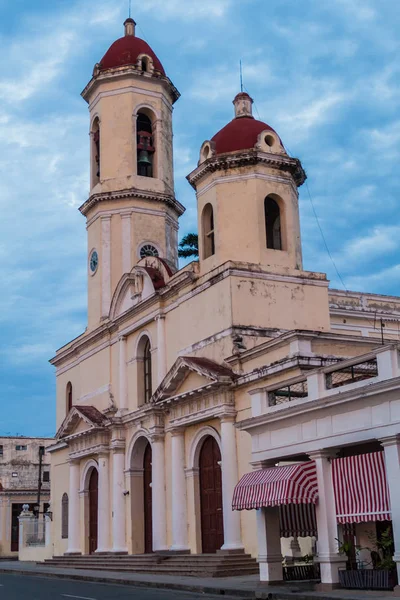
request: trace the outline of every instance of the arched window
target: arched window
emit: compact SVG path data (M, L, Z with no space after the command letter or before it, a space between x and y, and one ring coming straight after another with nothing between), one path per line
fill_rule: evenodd
M149 70L149 59L146 57L145 56L142 60L142 69L144 72L148 72Z
M67 539L68 537L68 517L69 505L69 501L67 493L64 493L62 497L61 504L61 535L62 539Z
M97 184L100 180L100 123L98 118L96 118L93 123L92 132L92 182L93 186Z
M153 166L155 150L153 136L153 129L151 120L146 114L139 112L137 118L137 171L138 175L146 177L153 177Z
M68 382L66 389L66 410L67 414L69 413L73 406L73 391L71 382Z
M207 204L203 209L202 218L203 240L203 259L207 258L215 254L215 244L214 223L214 219L213 208L211 204Z
M280 214L280 209L278 204L271 196L266 197L264 202L265 218L266 234L267 248L269 249L282 250L281 219Z
M152 395L152 362L150 341L147 337L147 341L145 342L143 356L143 367L144 389L144 402L147 403L149 402Z

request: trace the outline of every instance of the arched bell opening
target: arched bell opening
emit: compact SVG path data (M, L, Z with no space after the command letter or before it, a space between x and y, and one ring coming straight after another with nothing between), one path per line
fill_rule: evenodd
M142 110L137 114L137 173L139 176L152 178L154 177L155 153L156 152L152 118Z

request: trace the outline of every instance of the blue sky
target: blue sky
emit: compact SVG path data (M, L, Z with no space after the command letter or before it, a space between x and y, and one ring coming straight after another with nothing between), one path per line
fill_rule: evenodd
M147 0L141 3L133 1L133 15L138 22L138 35L150 43L182 95L174 112L176 194L188 210L181 221L181 235L196 228L195 196L184 177L195 167L201 142L209 138L233 117L232 100L239 87L238 62L243 59L245 86L255 100L255 113L277 130L291 154L300 157L308 175L308 185L329 246L340 273L348 289L400 295L400 62L399 57L400 3L396 0ZM92 69L115 39L121 36L129 0L34 0L0 0L0 45L2 54L0 80L0 277L0 401L3 407L0 434L53 435L55 424L55 376L48 361L58 347L84 331L86 318L86 222L77 210L88 194L88 112L80 93L91 77ZM343 287L326 253L312 210L305 185L301 190L301 218L305 269L327 272L333 287Z

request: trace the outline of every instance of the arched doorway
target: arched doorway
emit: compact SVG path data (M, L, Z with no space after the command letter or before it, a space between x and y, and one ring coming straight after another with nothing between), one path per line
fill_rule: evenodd
M148 442L145 448L143 462L143 472L144 512L144 553L150 553L153 551L152 532L152 490L151 486L152 480L152 451L150 443Z
M199 462L199 472L200 494L201 518L202 548L202 553L215 553L224 544L223 525L222 492L222 480L220 463L221 459L220 449L216 440L211 436L207 436L204 441L200 451Z
M98 546L98 473L97 469L93 468L90 475L88 490L89 492L89 553L92 554L95 552Z

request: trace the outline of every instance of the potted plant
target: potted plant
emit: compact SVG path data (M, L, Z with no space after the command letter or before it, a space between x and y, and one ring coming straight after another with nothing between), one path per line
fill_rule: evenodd
M350 542L339 543L339 552L345 554L348 558L346 570L339 570L339 579L342 587L353 589L388 590L392 589L397 583L397 575L396 566L392 558L394 547L391 527L387 527L381 534L378 540L376 535L372 533L368 536L373 545L373 548L367 547L363 549L370 551L370 563L366 565L373 568L358 568L357 562L354 559L355 554L354 550L361 550L361 547L353 547Z

